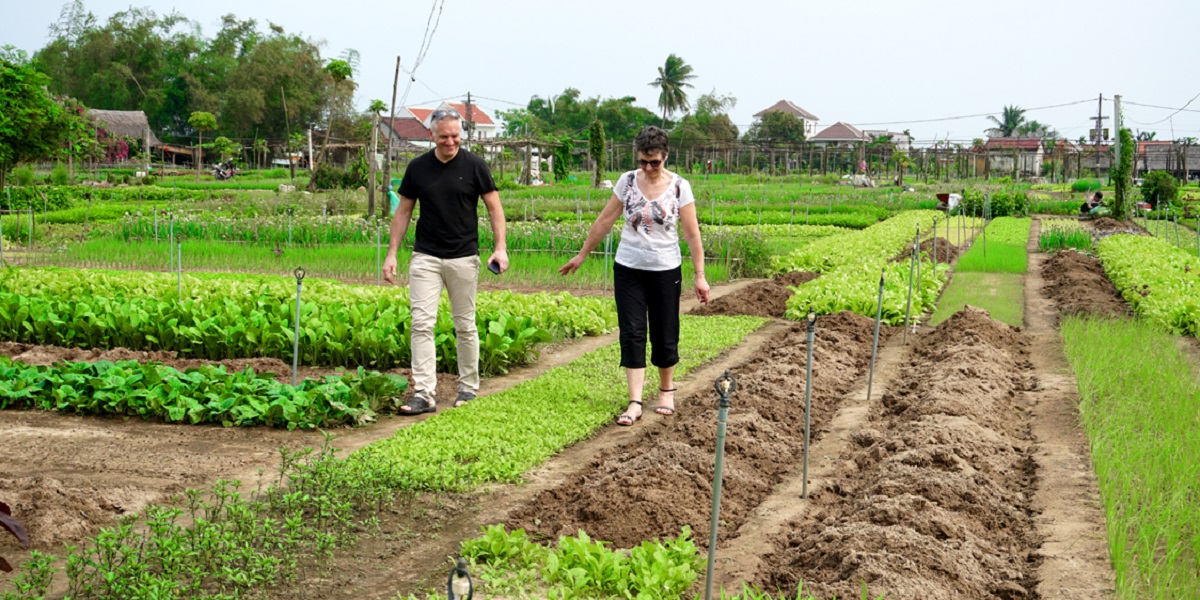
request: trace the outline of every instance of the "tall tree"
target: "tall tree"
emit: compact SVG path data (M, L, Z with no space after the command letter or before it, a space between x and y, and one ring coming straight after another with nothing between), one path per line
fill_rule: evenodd
M659 77L648 85L660 89L658 105L662 111L662 117L665 124L667 117L679 111L687 112L689 105L685 88L693 87L688 81L695 78L692 67L686 64L682 58L672 53L667 58L664 66L658 68Z
M54 155L59 151L68 129L68 117L60 104L45 91L49 81L44 74L37 72L33 65L28 62L24 52L5 46L0 54L0 188L6 184L7 173L19 163Z
M329 103L326 133L321 151L322 158L324 158L332 131L333 119L343 92L343 88L353 75L353 68L348 61L340 59L333 59L324 67L324 71L331 80L331 92L329 96ZM350 82L351 87L354 82Z
M594 120L589 129L589 150L594 165L593 186L598 188L606 165L606 149L605 134L603 126L599 120Z
M772 145L798 144L805 140L803 121L798 117L790 113L782 111L772 111L765 114L751 126L744 137L748 142Z
M387 105L380 99L374 99L369 103L368 112L372 113L371 152L368 165L369 169L367 189L368 193L368 217L373 217L375 209L375 197L377 181L376 175L377 171L377 146L380 116L387 109ZM389 139L394 132L389 122Z
M1007 105L1003 108L1000 119L993 115L989 115L988 119L994 123L995 127L990 128L985 131L990 137L1012 137L1018 130L1025 121L1025 110L1015 105L1009 106Z
M1134 141L1131 131L1127 128L1121 128L1118 133L1120 145L1120 154L1117 158L1117 164L1113 177L1115 193L1114 199L1109 208L1114 217L1123 220L1129 217L1132 206L1131 198L1128 192L1131 185L1131 175L1133 167Z
M215 116L211 113L200 111L192 113L188 120L188 124L199 133L199 142L196 147L196 151L197 181L199 181L203 159L203 132L216 129L217 123Z

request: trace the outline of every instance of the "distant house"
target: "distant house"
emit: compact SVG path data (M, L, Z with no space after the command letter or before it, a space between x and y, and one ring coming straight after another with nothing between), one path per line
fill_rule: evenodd
M794 115L803 122L805 139L810 139L814 134L818 120L818 117L788 100L780 100L775 104L753 115L755 119L760 119L766 114L772 112L783 112Z
M849 124L838 121L807 140L813 144L821 148L836 147L856 147L864 142L869 140L863 131Z
M987 159L987 169L993 173L1002 174L1011 174L1014 170L1014 160L1017 174L1036 177L1041 176L1042 163L1045 157L1043 139L1039 137L1025 137L1023 138L989 138L984 145L985 155Z
M89 109L86 116L95 121L103 124L105 130L111 135L118 137L136 139L152 148L162 147L162 143L151 129L146 114L142 111L128 111Z

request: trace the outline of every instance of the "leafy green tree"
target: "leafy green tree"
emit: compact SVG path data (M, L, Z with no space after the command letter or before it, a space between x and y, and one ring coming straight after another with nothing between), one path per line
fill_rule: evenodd
M48 78L29 63L24 52L5 46L0 54L0 187L5 186L8 172L20 163L58 154L68 131L68 118L61 105L46 92Z
M1120 153L1113 178L1115 190L1114 199L1109 208L1113 215L1117 218L1124 219L1129 216L1132 202L1128 192L1131 182L1131 175L1133 167L1134 141L1131 131L1127 128L1123 128L1118 133L1119 137Z
M897 167L898 173L898 178L897 182L899 186L904 186L904 173L906 168L910 167L912 163L911 159L907 153L899 150L892 151L891 162Z
M224 136L219 136L208 144L208 148L218 155L219 162L225 162L241 151L240 145Z
M1007 105L1003 108L1000 119L993 115L989 115L988 119L994 123L995 127L989 128L984 132L991 137L1013 137L1025 121L1024 115L1026 111L1018 106L1014 105L1010 106Z
M665 124L667 117L679 111L688 111L689 105L685 88L693 87L688 81L695 78L692 67L686 64L682 58L672 53L667 58L664 66L658 68L659 76L648 85L660 89L658 105L662 111L662 119Z
M737 98L731 95L718 95L715 90L697 98L694 112L683 117L678 125L671 131L672 145L680 149L699 144L722 144L736 141L738 137L738 130L727 113L736 106Z
M1153 141L1156 136L1156 131L1141 131L1137 133L1136 138L1137 141Z
M188 120L188 124L199 133L199 141L197 145L196 165L197 167L197 181L199 180L203 158L203 135L204 131L210 131L216 128L217 124L215 116L211 113L200 111L192 113Z
M573 140L568 136L564 136L558 140L558 144L554 149L553 154L554 158L553 165L553 171L556 183L562 183L566 182L569 176L573 150Z
M266 140L259 138L254 140L252 147L252 150L258 164L259 169L263 169L265 164L265 158L268 152L268 145Z
M1168 171L1157 170L1149 173L1144 177L1141 188L1143 199L1153 207L1157 208L1160 202L1173 203L1178 195L1178 182Z
M772 111L765 114L751 126L744 137L747 142L768 145L782 145L797 144L805 141L804 126L803 121L793 114L781 111Z
M589 129L589 150L594 165L593 182L593 187L599 187L606 165L606 149L605 134L603 126L599 120L594 120Z

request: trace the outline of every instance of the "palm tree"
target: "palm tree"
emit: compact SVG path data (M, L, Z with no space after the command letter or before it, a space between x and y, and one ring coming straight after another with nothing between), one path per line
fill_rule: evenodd
M1137 134L1136 139L1138 141L1154 141L1156 135L1156 131L1142 131Z
M1006 105L1003 109L1001 116L999 119L994 115L987 116L996 126L985 131L990 137L1012 137L1018 130L1025 121L1024 114L1025 110L1016 105L1010 106Z
M685 63L683 59L674 54L670 54L667 58L664 66L658 68L659 77L648 85L661 89L658 104L662 110L664 125L668 116L680 110L687 112L689 105L684 87L694 87L687 81L696 78L692 73L693 68Z
M350 79L353 75L353 66L347 61L339 59L333 59L325 66L324 70L330 77L332 81L332 90L330 96L329 114L328 116L326 133L321 152L322 159L324 159L326 149L328 145L331 133L333 116L338 98L339 89L342 83Z

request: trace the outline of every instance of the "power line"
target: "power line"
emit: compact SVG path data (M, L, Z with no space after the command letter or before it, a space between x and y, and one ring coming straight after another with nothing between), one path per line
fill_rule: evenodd
M1173 116L1179 112L1187 112L1200 113L1200 110L1194 109L1185 109L1193 101L1197 99L1194 96L1190 101L1181 108L1170 107L1137 103L1135 102L1125 101L1125 104L1142 107L1176 111L1170 116ZM1197 97L1200 97L1199 93Z
M925 123L958 120L991 116L1002 114L1002 112L985 113L928 119L893 122L881 122L854 124L858 127L888 125L899 125ZM1028 112L1058 108L1092 102L1092 99L1087 99L1060 104L1024 109L1024 112Z

